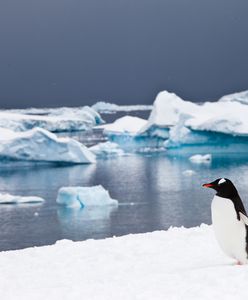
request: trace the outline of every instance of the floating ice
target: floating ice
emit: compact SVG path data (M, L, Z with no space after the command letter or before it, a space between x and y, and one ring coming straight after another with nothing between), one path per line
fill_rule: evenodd
M45 201L43 198L35 196L20 196L8 194L7 193L5 194L0 193L0 204L17 204L34 203L40 203Z
M138 117L129 116L125 116L118 119L114 122L110 124L106 124L98 126L98 128L103 128L105 133L109 134L110 133L126 133L135 135L146 123L147 121L143 119Z
M92 106L93 109L99 112L108 112L125 111L143 111L150 110L152 109L152 105L118 105L111 103L103 102L99 101L101 102L98 102Z
M211 154L207 154L203 155L199 154L197 154L192 156L188 159L192 162L195 163L207 163L211 162L212 157Z
M188 176L192 176L196 174L197 173L193 170L189 170L191 169L187 170L186 170L182 172L183 175Z
M109 142L100 143L89 148L89 150L99 157L117 156L121 156L124 155L124 151L122 150L118 144L111 142L107 141Z
M104 189L101 185L97 185L99 186L85 187L63 187L59 190L56 202L61 205L63 205L67 207L76 207L78 208L86 206L109 206L107 205L113 206L111 205L116 206L118 205L118 201L111 198L108 191Z
M84 106L86 107L70 108L65 107L53 109L37 109L35 108L19 110L12 110L0 111L0 127L10 129L16 131L23 131L31 129L35 127L39 127L48 130L52 132L71 131L86 130L103 123L103 121L100 116L95 110L90 107Z
M17 160L40 161L46 162L81 163L91 163L95 162L95 155L82 144L75 140L68 138L59 138L54 134L46 130L39 128L35 128L25 132L14 132L10 130L0 128L0 158Z

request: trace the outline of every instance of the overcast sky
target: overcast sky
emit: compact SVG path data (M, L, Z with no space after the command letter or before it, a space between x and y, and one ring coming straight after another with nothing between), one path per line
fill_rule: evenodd
M125 104L151 103L158 92L165 89L175 92L184 99L197 100L218 99L222 94L248 89L248 0L69 0L1 0L0 5L0 107L61 106L72 106L92 104L99 100Z

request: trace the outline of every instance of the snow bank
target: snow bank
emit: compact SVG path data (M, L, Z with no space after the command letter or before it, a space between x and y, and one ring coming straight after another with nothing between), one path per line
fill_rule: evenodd
M44 199L36 196L20 196L8 194L1 194L0 192L0 204L17 204L34 203L41 203L45 201Z
M100 300L107 299L129 300L134 299L150 300L154 299L158 300L167 299L172 300L183 299L187 300L238 299L248 299L247 282L248 266L236 266L233 261L224 255L217 244L211 227L204 225L192 229L174 228L167 231L159 231L151 233L130 235L121 237L101 240L90 240L82 242L73 242L65 240L59 241L54 246L37 247L16 251L0 252L0 292L1 300L33 299L38 300L50 300L71 299L75 300L88 299Z
M108 191L104 189L101 185L97 185L99 186L85 187L63 187L59 190L56 202L61 205L63 205L67 207L78 207L78 208L86 206L106 206L111 205L115 206L118 205L118 201L111 198Z
M68 138L59 138L54 134L41 128L37 128L24 132L14 132L10 130L0 128L0 158L3 159L25 160L32 161L55 162L78 163L91 163L95 162L95 155L82 144L75 140Z
M192 162L195 163L210 163L212 159L212 158L211 154L207 154L203 155L199 154L197 154L192 156L188 159Z
M152 109L152 105L118 105L111 103L104 102L100 101L101 102L98 102L92 106L93 109L99 112L108 112L125 111L143 111L150 110Z
M109 142L100 143L89 148L89 150L99 157L120 156L124 155L124 151L122 150L118 144L111 142L107 141Z
M35 127L39 127L48 130L52 132L71 131L80 130L86 130L103 123L103 121L100 116L95 110L90 107L85 107L73 108L69 108L65 107L53 109L36 109L12 110L0 111L0 127L10 129L16 131L23 131L31 129Z

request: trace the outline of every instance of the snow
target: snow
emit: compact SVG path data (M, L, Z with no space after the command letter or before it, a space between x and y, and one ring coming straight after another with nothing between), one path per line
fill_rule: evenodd
M0 158L17 160L50 162L71 163L91 163L95 162L95 155L87 148L82 144L77 141L70 138L59 138L54 134L46 130L39 128L35 128L31 130L23 132L15 132L8 129L0 128Z
M207 163L211 162L212 158L211 154L207 154L203 155L199 154L197 154L192 156L188 159L192 162L195 163Z
M134 135L146 124L146 120L143 119L138 117L129 116L125 116L116 120L115 122L108 124L101 125L96 128L103 128L105 133L126 133Z
M99 101L100 102L98 102L92 106L93 109L99 112L104 112L104 113L108 112L125 111L129 112L132 111L143 111L150 110L152 109L152 105L119 105L111 103Z
M89 148L89 150L93 152L96 156L101 157L117 156L121 156L125 154L125 153L120 147L118 144L108 141L107 142L101 143L100 143Z
M67 207L73 207L78 208L86 206L116 206L118 205L118 201L111 198L108 191L104 189L101 185L97 185L99 186L85 187L64 187L60 188L58 194L56 202L61 205L63 205Z
M13 195L5 193L0 193L0 204L17 204L34 203L40 203L45 201L43 198L35 196L21 196Z
M53 109L37 109L35 108L19 110L12 110L0 111L0 127L10 129L16 131L23 131L31 129L35 127L39 127L48 130L52 132L71 131L80 130L86 130L103 123L103 121L100 116L95 110L90 107L84 106L86 107L72 108L65 107Z
M109 299L128 300L132 299L149 300L153 299L160 300L164 299L175 300L182 299L186 300L239 299L247 299L248 295L247 284L248 265L238 266L220 250L213 233L212 226L203 225L199 227L187 229L183 228L172 228L167 231L159 231L151 233L130 235L121 237L101 240L90 240L82 242L75 242L64 240L58 242L52 246L38 247L0 253L0 292L1 300L19 300L30 299L41 300L45 299L50 300L70 299L77 300L82 299L98 300Z

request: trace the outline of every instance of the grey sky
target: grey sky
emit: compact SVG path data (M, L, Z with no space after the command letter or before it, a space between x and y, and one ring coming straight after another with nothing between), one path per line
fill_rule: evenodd
M216 99L225 93L248 89L247 71L248 67L248 0L101 0L1 0L0 5L0 107L55 106L68 106L92 104L100 100L118 103L151 103L158 91L165 89L175 92L185 99L197 100Z

